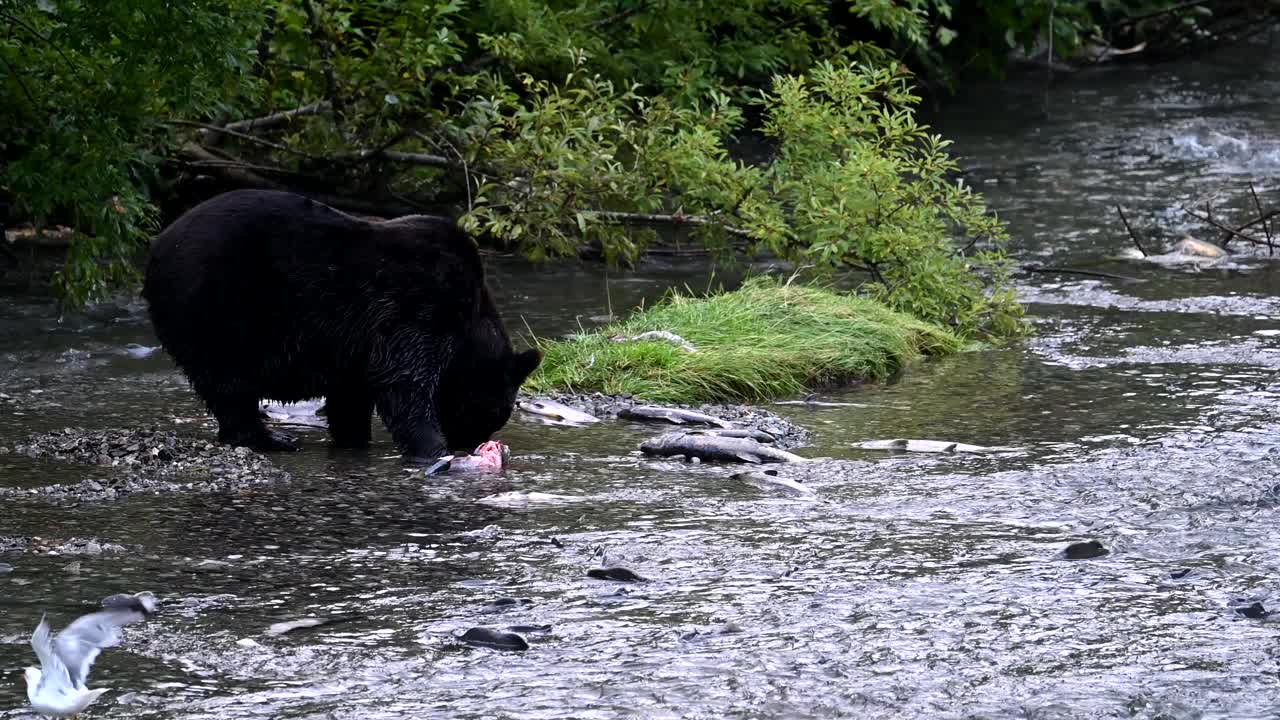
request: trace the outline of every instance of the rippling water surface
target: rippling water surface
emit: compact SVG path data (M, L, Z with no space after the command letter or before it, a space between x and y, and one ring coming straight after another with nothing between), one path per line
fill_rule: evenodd
M65 507L25 499L0 506L0 534L91 538L137 547L128 553L77 558L9 555L14 571L0 578L0 718L28 717L19 670L32 659L26 638L44 610L58 628L112 591L150 589L167 599L163 614L100 657L93 680L112 690L90 713L101 718L1137 718L1280 718L1280 624L1235 613L1242 600L1280 609L1278 520L1280 275L1265 257L1239 259L1227 270L1170 270L1108 260L1130 244L1113 211L1120 203L1157 245L1187 231L1214 241L1179 209L1219 192L1222 216L1244 218L1250 180L1268 206L1280 205L1280 50L1261 46L1204 61L1062 78L1046 93L1038 77L970 90L935 120L1011 229L1020 259L1132 276L1137 283L1036 273L1019 284L1039 331L1026 345L921 363L891 382L861 387L838 396L855 407L775 409L815 432L805 454L831 460L781 470L817 489L816 499L775 497L731 480L732 469L640 460L636 446L654 430L617 422L580 429L546 427L520 415L500 435L515 451L505 475L423 481L402 472L384 433L367 456L330 453L316 432L303 452L280 460L296 477L291 484L228 494L168 494ZM138 304L106 307L59 321L45 301L12 293L0 302L0 390L22 400L17 410L0 409L0 447L48 428L162 425L202 415L195 398L164 357L131 358L128 343L155 344ZM495 261L495 283L513 327L564 333L657 296L670 284L706 284L707 273L656 266L606 280L598 267L536 269ZM902 456L853 449L858 441L896 437L935 438L1019 448L996 457ZM0 455L0 484L25 486L80 481L100 470ZM459 647L453 635L473 626L537 625L523 654ZM278 620L353 614L344 623L272 637L265 628ZM476 501L513 489L569 496L553 504L498 506ZM601 563L629 567L650 581L626 586L585 577ZM1068 542L1099 539L1111 553L1085 562L1056 559ZM499 597L526 601L495 610Z

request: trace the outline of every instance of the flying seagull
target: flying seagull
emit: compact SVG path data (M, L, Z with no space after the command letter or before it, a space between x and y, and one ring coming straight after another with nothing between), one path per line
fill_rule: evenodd
M74 718L108 690L104 689L89 690L86 686L89 671L100 649L119 645L119 627L146 619L158 606L156 598L147 592L135 595L119 594L103 599L104 610L82 616L71 623L55 638L51 637L50 627L44 615L32 636L31 644L40 662L40 668L28 667L25 672L29 702L36 711L46 716Z

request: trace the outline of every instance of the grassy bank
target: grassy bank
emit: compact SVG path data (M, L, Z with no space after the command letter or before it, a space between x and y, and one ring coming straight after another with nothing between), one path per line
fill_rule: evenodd
M952 333L871 301L809 286L789 285L757 277L736 291L700 298L675 293L654 307L637 311L632 317L601 330L558 341L538 341L546 356L538 372L527 382L527 390L537 393L558 391L624 393L655 402L758 401L801 394L817 387L888 376L921 354L943 354L959 350L964 343ZM611 336L635 336L646 331L666 331L678 335L696 348L695 353L661 340L613 342Z

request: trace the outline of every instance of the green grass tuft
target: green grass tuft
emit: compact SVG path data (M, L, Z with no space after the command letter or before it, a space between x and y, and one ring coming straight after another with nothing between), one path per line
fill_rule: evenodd
M674 403L726 401L749 402L799 395L813 388L886 377L923 354L942 354L959 351L965 343L951 332L894 310L874 301L811 286L789 285L767 278L753 278L736 291L700 298L674 293L654 307L642 309L623 322L564 340L536 342L545 354L541 367L526 383L526 389L537 394L557 391L629 394L648 401ZM613 335L633 336L652 329L674 332L696 347L695 354L661 341L612 342Z

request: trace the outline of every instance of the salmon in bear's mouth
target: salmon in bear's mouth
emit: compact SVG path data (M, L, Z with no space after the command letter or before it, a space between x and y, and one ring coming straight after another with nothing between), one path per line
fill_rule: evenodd
M498 441L487 441L479 446L470 454L458 454L446 455L427 468L424 474L429 475L444 471L481 472L497 472L503 470L509 461L510 453L509 447Z

